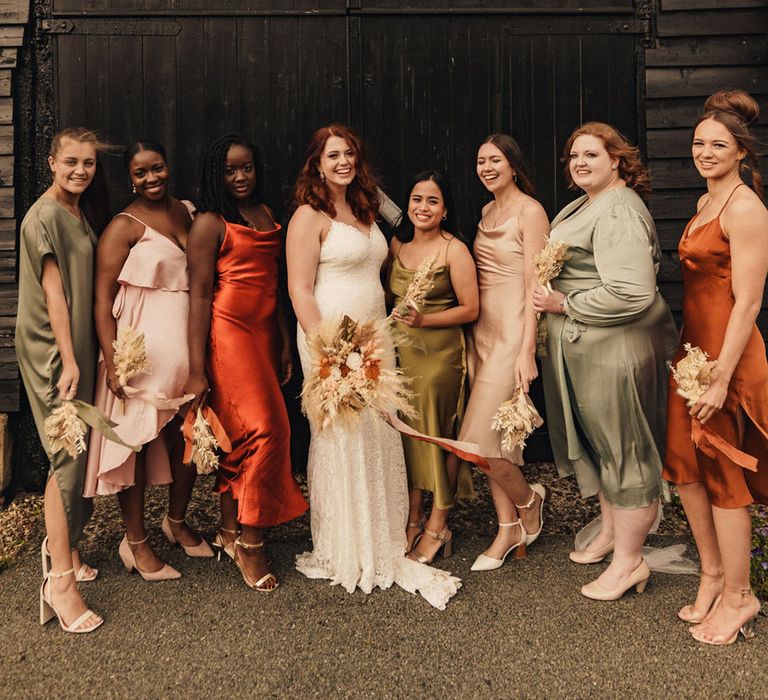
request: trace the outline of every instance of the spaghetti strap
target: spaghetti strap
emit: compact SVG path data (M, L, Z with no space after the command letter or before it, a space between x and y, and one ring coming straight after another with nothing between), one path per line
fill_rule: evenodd
M129 213L124 211L118 213L112 218L116 218L119 216L126 216L136 221L142 225L147 229L151 228L150 226L140 219Z
M445 245L444 262L444 266L448 268L448 250L451 244L455 237L451 236L448 241L446 247Z
M399 254L402 248L403 242L398 239L397 239L399 244L395 255L399 260Z
M318 209L317 211L318 211L330 221L332 222L335 220L323 211Z
M746 186L746 183L742 182L735 186L722 206L715 219L719 219L723 212L733 195L736 191L738 189L742 186Z
M190 200L182 199L181 202L186 208L188 212L191 219L194 220L194 213L196 210L195 206Z

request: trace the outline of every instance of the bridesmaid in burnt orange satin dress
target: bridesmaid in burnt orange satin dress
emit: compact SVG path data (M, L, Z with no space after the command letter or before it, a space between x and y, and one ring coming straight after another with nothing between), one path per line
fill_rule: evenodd
M721 645L734 643L739 634L751 639L760 605L750 588L751 517L747 507L754 502L768 503L768 364L765 346L755 321L761 305L768 266L768 212L762 200L762 183L755 143L748 126L760 112L757 103L743 91L720 91L707 100L704 113L695 126L692 151L695 166L707 184L708 193L701 198L697 212L686 228L679 246L684 289L682 341L674 362L685 356L684 343L700 347L717 363L712 385L690 409L678 394L675 380L670 377L664 477L676 484L697 545L701 563L701 578L695 602L682 608L677 614L683 621L695 623L690 632L698 642ZM751 172L753 190L742 181L741 172L746 164Z
M257 149L238 137L226 137L213 143L207 151L202 180L199 212L191 229L188 247L190 282L190 378L185 391L196 395L192 410L206 397L232 442L232 451L222 458L215 489L221 494L222 526L212 544L235 561L248 587L263 591L275 590L279 582L269 570L263 548L263 528L288 521L306 512L307 504L292 474L290 459L290 425L280 387L291 376L290 345L278 298L278 266L282 251L280 228L260 198L261 168Z

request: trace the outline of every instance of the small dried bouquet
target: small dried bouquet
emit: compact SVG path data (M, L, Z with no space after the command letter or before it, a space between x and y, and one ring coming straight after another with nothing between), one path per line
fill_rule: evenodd
M526 440L535 429L544 423L528 395L519 387L515 392L512 398L502 403L492 419L491 428L501 433L501 446L503 454L511 454L515 449L524 447Z
M563 241L554 241L548 238L545 246L534 258L534 269L537 281L549 294L553 291L551 282L557 278L561 271L565 262L568 258L568 245ZM540 357L547 355L546 347L547 331L546 320L541 318L541 314L537 312L537 352Z
M228 437L216 415L208 405L198 407L196 411L188 411L182 429L185 439L185 451L183 459L184 463L194 463L198 474L208 474L219 468L220 464L219 452L230 452L232 447Z
M151 374L152 367L146 352L144 333L136 331L131 325L120 329L118 337L112 344L115 351L114 362L117 378L120 385L125 386L130 379L139 374Z
M434 280L437 268L438 252L424 259L417 269L411 282L408 287L404 296L397 308L398 312L405 315L410 307L418 310L435 284Z
M713 381L716 362L708 360L708 354L699 347L686 343L684 347L686 354L676 365L671 367L671 371L677 385L677 393L685 399L688 406L692 407L707 390Z
M79 454L86 451L85 435L86 431L86 423L79 417L76 406L70 401L64 400L62 405L54 409L44 422L44 431L52 452L56 453L62 449L66 450L73 459Z
M385 350L390 319L362 322L358 322L345 315L340 321L332 319L323 321L315 332L307 337L307 345L314 367L305 379L302 394L303 412L316 424L325 429L337 421L353 421L363 409L370 408L381 413L399 412L403 416L414 416L414 410L410 402L412 394L407 386L408 380L399 370L383 368L380 363Z

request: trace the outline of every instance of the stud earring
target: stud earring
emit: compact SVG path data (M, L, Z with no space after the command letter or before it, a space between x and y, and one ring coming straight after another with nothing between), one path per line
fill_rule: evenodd
M517 183L518 177L517 179L517 174L513 174L513 182Z
M320 180L324 182L326 178L325 177L324 173L321 170L320 173Z
M131 190L133 194L136 194L137 192L135 185L132 184Z

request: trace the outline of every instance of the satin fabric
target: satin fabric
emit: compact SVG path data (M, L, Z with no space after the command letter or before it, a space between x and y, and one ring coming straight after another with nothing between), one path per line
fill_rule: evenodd
M757 460L756 472L746 470L716 446L717 440L708 440L697 448L692 439L692 422L684 399L677 394L674 378L669 377L668 422L664 477L676 483L703 482L714 505L723 508L738 508L754 502L768 503L768 364L764 342L755 325L732 377L725 405L706 422L705 430ZM683 342L699 347L715 360L720 354L728 322L735 302L731 284L731 259L729 242L721 227L718 214L713 220L692 228L695 217L688 224L678 247L683 281L683 331L681 344L674 359L675 363L685 355Z
M290 453L290 426L278 379L279 343L277 320L278 262L282 249L279 224L272 231L257 231L245 226L226 222L225 235L218 254L206 368L211 388L209 401L232 443L232 451L223 457L217 476L216 489L220 492L231 492L237 503L239 523L255 527L272 526L294 519L306 511L308 506L291 472Z
M61 357L53 335L44 292L41 284L43 257L52 255L58 264L70 316L70 328L74 354L80 373L76 398L90 404L93 400L97 343L92 311L95 235L86 219L79 220L51 198L43 196L31 206L21 225L19 260L19 296L15 342L18 363L40 439L50 461L49 479L53 475L57 480L68 524L71 547L75 547L92 512L92 501L82 497L86 467L86 452L72 459L65 450L52 453L44 432L44 421L60 403L56 386L62 371Z
M567 241L569 257L553 286L568 297L568 314L548 314L548 357L542 359L548 427L558 472L563 476L575 474L583 497L602 491L610 504L624 509L648 506L664 492L661 477L664 444L667 377L666 363L676 348L677 334L671 314L655 285L660 251L653 221L641 198L630 188L622 187L605 192L590 202L585 195L564 208L552 223L551 239Z
M418 413L416 418L401 418L406 424L427 435L456 439L464 408L464 385L466 373L465 344L462 326L435 328L411 328L399 322L395 331L410 340L397 346L398 363L405 375L412 379L413 403ZM455 496L448 482L445 461L447 454L437 445L403 436L403 445L410 489L426 490L434 493L434 505L442 510L452 507L457 499L468 499L474 497L471 472L467 462L460 463ZM457 305L457 298L451 283L450 268L445 265L436 269L433 286L419 310L425 315L449 309ZM416 272L406 268L396 256L390 268L389 286L397 305L401 303Z

